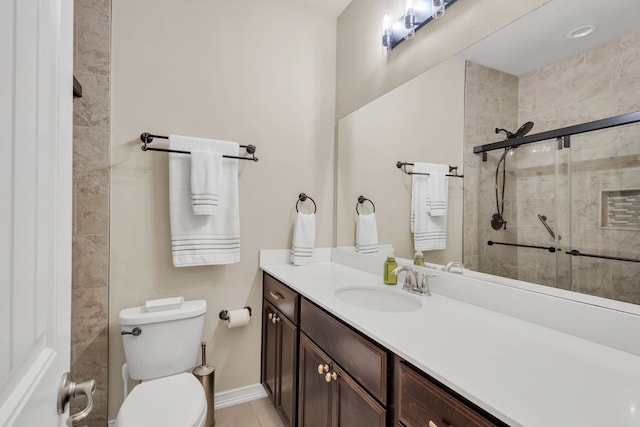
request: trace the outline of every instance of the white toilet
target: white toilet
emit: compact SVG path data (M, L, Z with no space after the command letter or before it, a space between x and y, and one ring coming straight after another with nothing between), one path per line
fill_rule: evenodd
M144 306L125 309L120 312L119 317L126 361L125 370L129 378L142 381L126 397L119 411L116 421L116 427L203 427L206 421L207 407L204 389L194 375L190 372L197 362L206 308L205 300L184 301L181 297L149 301Z

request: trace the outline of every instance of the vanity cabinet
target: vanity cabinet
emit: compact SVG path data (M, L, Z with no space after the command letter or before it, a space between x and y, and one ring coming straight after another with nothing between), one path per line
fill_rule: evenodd
M319 307L266 273L263 277L262 362L261 381L286 426L315 427L483 427L507 425L484 411Z
M299 426L310 427L364 426L371 427L385 427L387 420L387 410L379 403L332 359L306 336L303 332L300 336L299 402Z
M287 426L295 426L297 403L297 389L298 319L297 315L298 311L299 296L266 273L263 278L262 354L262 362L261 381L284 423Z
M445 388L443 385L396 357L395 364L395 372L397 412L397 426L402 427L485 427L508 426Z

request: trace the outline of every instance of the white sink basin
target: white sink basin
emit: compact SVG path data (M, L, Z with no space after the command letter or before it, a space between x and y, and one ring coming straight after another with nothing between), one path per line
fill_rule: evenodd
M379 287L370 287L359 286L355 287L347 287L341 288L335 291L335 296L350 304L367 310L387 312L407 312L416 310L422 307L422 303L418 297L392 290Z

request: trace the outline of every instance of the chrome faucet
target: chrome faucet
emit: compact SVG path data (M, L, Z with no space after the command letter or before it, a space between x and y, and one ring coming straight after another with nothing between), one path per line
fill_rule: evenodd
M420 274L417 270L410 268L406 266L401 266L393 270L391 274L397 276L405 270L406 274L402 290L421 295L429 296L430 294L428 279L429 273L424 272L420 279Z
M448 272L452 272L451 270L452 268L457 266L458 267L465 268L464 264L462 262L458 261L454 261L450 262L445 266L443 270Z

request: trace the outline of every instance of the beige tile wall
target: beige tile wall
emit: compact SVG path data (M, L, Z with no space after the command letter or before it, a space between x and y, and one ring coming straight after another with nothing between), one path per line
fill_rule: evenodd
M515 277L516 253L509 248L498 246L487 246L486 241L491 240L505 242L514 241L517 228L513 201L515 192L513 177L513 160L511 155L507 162L507 186L505 190L505 205L503 216L507 222L507 230L493 230L490 225L491 217L496 211L495 195L493 191L495 183L495 170L502 151L489 153L487 162L483 163L480 156L472 153L474 146L495 142L503 138L495 134L495 128L516 129L517 125L518 85L517 77L504 73L467 61L466 67L465 102L464 162L465 179L464 188L464 242L463 256L464 262L469 268L507 277ZM503 260L509 262L497 262Z
M74 73L83 87L83 97L74 100L74 155L73 159L74 211L72 301L72 346L71 375L77 382L93 378L97 383L93 411L88 423L89 427L105 427L107 423L108 341L109 227L110 159L110 44L111 0L82 0L75 2ZM84 402L77 402L72 409L76 412Z
M484 243L489 239L545 246L558 246L564 251L577 248L581 252L640 259L640 231L601 229L600 224L600 191L640 187L640 127L636 125L573 136L571 150L558 150L556 140L518 147L508 164L505 217L509 223L506 231L494 232L487 221L495 210L495 166L502 151L489 152L489 161L483 164L472 152L473 146L499 140L493 132L494 125L515 130L521 123L535 121L532 134L640 110L640 33L634 33L541 69L519 79L476 64L467 63L465 126L465 262L470 266L489 273L640 304L640 266L633 263L558 255L540 250L487 247ZM562 238L557 244L542 226L536 214L546 215L548 223Z

